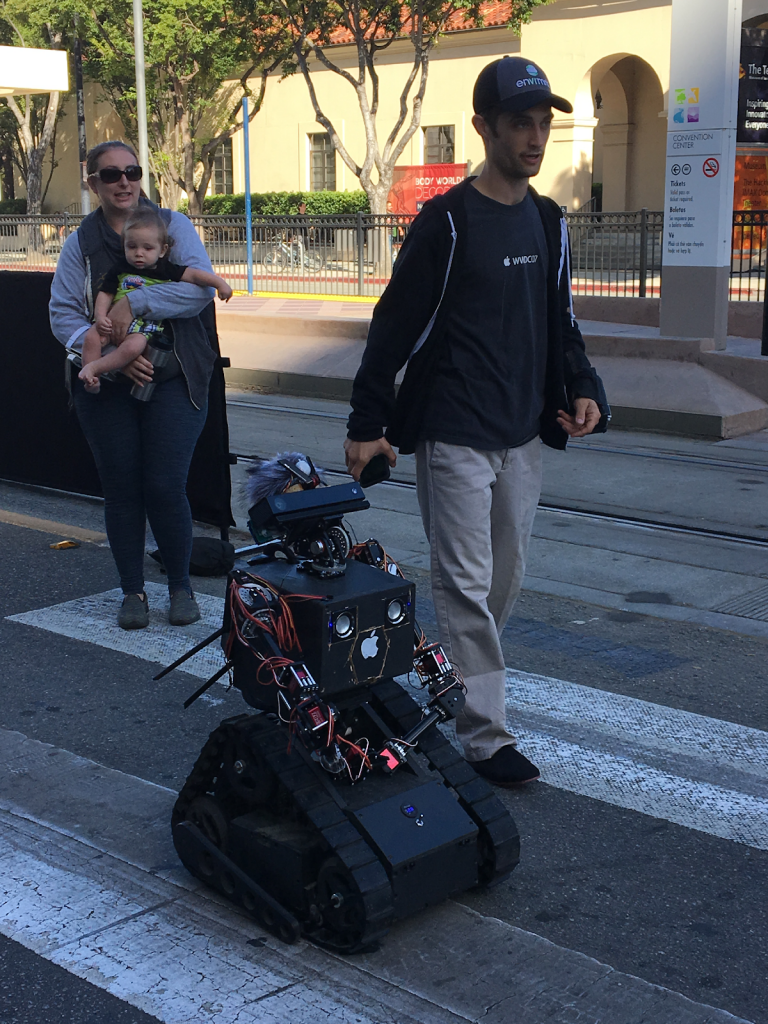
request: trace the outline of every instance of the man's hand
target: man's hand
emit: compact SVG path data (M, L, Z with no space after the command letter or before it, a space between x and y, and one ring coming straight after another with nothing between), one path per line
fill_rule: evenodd
M583 398L574 399L574 414L572 415L560 409L557 421L564 431L572 438L582 437L591 433L598 424L601 417L599 408L594 400Z
M396 465L396 454L383 436L377 440L365 442L356 442L347 438L344 443L345 457L348 471L357 482L363 470L374 456L383 452L392 468Z
M129 302L127 297L122 297L112 306L109 312L109 318L112 324L111 339L114 344L119 345L125 338L128 329L134 318Z
M126 376L134 383L142 386L151 382L154 368L152 363L142 355L140 355L130 363L122 369L122 373Z

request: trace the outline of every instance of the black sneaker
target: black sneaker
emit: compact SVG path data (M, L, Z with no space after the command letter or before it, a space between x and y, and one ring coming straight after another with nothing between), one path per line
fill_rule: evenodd
M540 776L539 769L531 762L513 745L507 745L500 749L489 759L469 762L478 775L495 785L502 787L512 787L537 780Z

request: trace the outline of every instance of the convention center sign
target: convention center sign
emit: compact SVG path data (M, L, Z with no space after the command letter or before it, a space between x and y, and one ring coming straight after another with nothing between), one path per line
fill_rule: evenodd
M420 211L425 202L437 195L444 193L467 177L467 163L457 164L432 164L413 166L403 166L395 168L393 183L388 202L388 212L399 214L414 214Z
M768 31L761 29L743 29L740 62L737 125L737 145L768 144Z

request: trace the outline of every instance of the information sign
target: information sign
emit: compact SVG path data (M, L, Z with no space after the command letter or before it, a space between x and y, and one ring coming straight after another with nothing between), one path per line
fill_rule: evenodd
M761 29L742 29L737 120L737 143L742 144L768 144L768 31Z

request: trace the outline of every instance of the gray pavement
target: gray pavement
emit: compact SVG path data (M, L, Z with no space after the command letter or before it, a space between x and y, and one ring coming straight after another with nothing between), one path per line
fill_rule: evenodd
M511 724L542 765L544 783L502 796L521 829L523 860L508 882L494 890L470 893L394 928L380 953L344 962L302 944L290 950L268 939L185 876L168 844L167 809L209 731L224 717L245 710L238 693L219 686L185 713L180 704L200 681L187 671L153 684L156 662L198 634L162 624L162 575L147 562L155 625L130 648L119 645L102 615L116 582L109 552L98 540L64 552L48 547L73 526L100 533L99 503L3 485L0 498L0 532L3 549L0 638L6 672L0 715L0 870L3 876L0 958L12 977L22 970L27 983L15 1000L5 977L0 985L0 1019L26 1024L90 1021L139 1021L327 1020L406 1024L410 1021L609 1021L613 1024L742 1020L768 1024L764 997L768 939L767 717L764 620L714 611L717 605L766 584L763 547L541 512L526 587L502 640L510 676L508 703ZM615 433L595 442L631 451L613 474L611 501L633 516L632 493L654 509L683 509L689 462L672 462L680 495L667 501L672 475L654 476L647 466L666 466L665 452L703 460L710 484L696 484L708 525L728 506L723 490L734 495L734 514L717 527L735 532L746 517L734 482L767 462L763 437L722 444ZM253 453L300 447L337 470L344 411L323 402L306 402L313 418L232 406L233 450ZM426 554L405 459L400 462L403 485L370 489L374 509L349 518L358 536L379 535L417 584L419 619L433 633ZM565 505L570 483L548 465L547 489L553 504ZM610 454L578 451L594 489ZM213 623L224 581L197 580ZM298 400L244 394L234 400L291 406ZM23 516L51 521L50 533L20 524ZM646 491L629 478L644 466ZM236 518L244 524L244 503L236 502Z
M615 431L568 447L566 454L544 449L543 506L537 514L524 587L528 590L582 600L611 609L642 611L661 617L768 637L768 485L768 432L720 443ZM241 455L265 455L296 448L311 454L320 466L337 473L343 472L341 449L347 410L340 403L232 391L229 410L232 450ZM379 485L368 492L373 510L354 518L355 532L385 537L392 556L410 566L428 568L428 548L421 526L414 487L415 469L413 456L399 457L392 484ZM246 467L239 464L233 476L235 517L240 525L248 520L242 486ZM734 540L650 528L650 524L731 534ZM566 512L599 513L600 519Z

